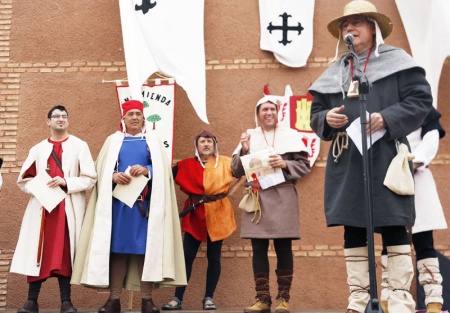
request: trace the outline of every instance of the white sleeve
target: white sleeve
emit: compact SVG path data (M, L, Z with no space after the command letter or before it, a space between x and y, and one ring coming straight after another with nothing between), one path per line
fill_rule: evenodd
M86 142L82 141L80 144L77 157L78 159L79 172L79 176L64 177L66 181L67 187L67 194L75 193L87 190L93 187L97 180L97 175L94 162L91 155L89 148Z
M437 153L439 146L439 132L436 128L434 130L427 132L422 139L422 140L416 148L414 152L415 157L413 161L415 163L423 163L423 165L416 170L422 170L431 163L431 162L435 157Z

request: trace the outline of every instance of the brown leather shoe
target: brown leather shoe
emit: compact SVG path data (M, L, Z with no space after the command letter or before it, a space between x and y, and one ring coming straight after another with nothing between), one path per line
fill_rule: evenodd
M271 313L270 304L263 302L262 302L258 299L256 299L256 301L252 306L244 308L244 313Z
M17 313L39 313L39 307L37 301L29 300L27 300L22 307L18 309Z
M427 313L436 313L434 312L440 313L442 310L442 303L432 302L433 303L428 303L427 308Z
M61 307L60 313L77 313L77 309L75 308L71 302L72 301L63 301Z
M283 298L279 298L278 301L278 303L275 310L275 313L290 313L289 307L289 303L284 299Z
M160 311L158 307L156 306L152 300L153 299L142 299L141 312L142 313L160 313Z
M120 313L121 311L120 299L108 299L105 304L101 307L99 308L98 313Z

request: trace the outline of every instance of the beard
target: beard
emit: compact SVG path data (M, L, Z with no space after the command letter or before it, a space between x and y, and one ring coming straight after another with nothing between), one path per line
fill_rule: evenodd
M204 151L199 151L199 155L202 156L209 156L213 155L213 151L211 150L206 150L208 151L202 150Z

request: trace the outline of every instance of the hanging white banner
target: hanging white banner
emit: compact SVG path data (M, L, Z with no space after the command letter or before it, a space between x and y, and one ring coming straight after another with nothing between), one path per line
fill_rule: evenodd
M260 24L260 48L263 50L272 51L276 59L281 63L290 67L301 67L305 65L313 47L313 32L314 0L259 0Z
M396 0L397 7L401 17L414 59L426 70L426 77L432 88L433 104L437 108L438 91L440 76L445 59L450 55L450 0L431 0L427 1L419 0Z
M146 124L146 129L149 130L156 131L158 137L166 149L167 156L170 163L172 165L173 149L174 117L175 107L175 85L173 84L168 84L151 86L145 85L141 87L141 91L142 101L144 105L144 113ZM116 86L119 105L131 99L131 92L129 86Z
M176 83L184 89L198 116L203 122L208 123L206 112L206 76L204 44L204 0L119 0L120 11L124 49L127 73L132 98L141 101L140 88L152 74L158 71L166 76L175 78Z

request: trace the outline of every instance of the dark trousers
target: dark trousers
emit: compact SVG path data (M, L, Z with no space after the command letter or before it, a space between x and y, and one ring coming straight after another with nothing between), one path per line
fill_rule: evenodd
M71 301L71 287L70 283L71 277L61 276L57 276L59 284L61 301ZM42 280L36 281L29 283L28 296L28 300L31 300L37 302L41 288L42 284L46 279Z
M207 256L208 264L206 278L206 284L205 297L213 297L221 272L221 251L223 240L213 242L212 243L208 235L207 242ZM201 242L193 237L192 235L186 232L184 235L183 246L186 268L187 282L190 278L193 264L200 246ZM175 297L179 298L182 301L186 286L181 287L177 287L175 291Z
M426 231L412 234L412 241L416 254L416 261L428 258L437 258L437 253L434 247L433 231L429 230L431 231ZM383 241L383 247L382 254L385 255L387 254L386 246Z
M268 255L269 239L251 239L253 254L252 262L253 266L253 270L254 274L261 273L269 273L269 260ZM283 239L274 239L273 241L275 250L277 257L277 269L288 270L293 270L293 262L292 243L292 239L281 238Z
M424 232L416 233L412 235L412 240L416 254L416 261L428 258L437 258L437 254L435 248L434 249L433 231L426 231Z
M406 245L410 244L410 242L405 226L386 226L377 228L381 234L382 240L384 246L389 246ZM366 228L357 227L349 226L344 226L344 248L346 249L367 246L367 235Z

